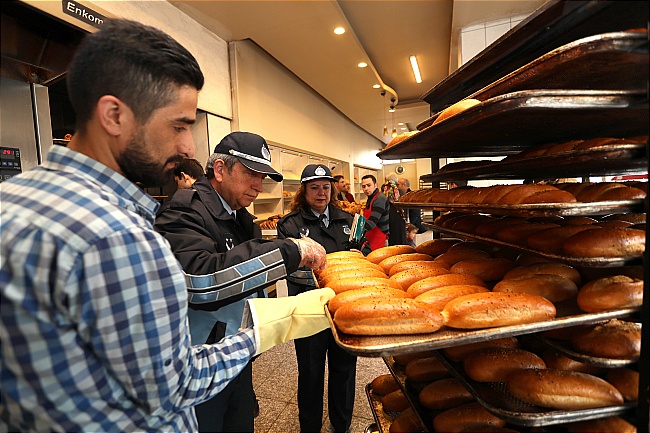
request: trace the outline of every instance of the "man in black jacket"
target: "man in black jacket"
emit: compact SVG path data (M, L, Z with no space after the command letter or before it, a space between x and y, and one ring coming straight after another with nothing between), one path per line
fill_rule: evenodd
M199 178L190 189L176 191L165 210L156 217L155 227L169 242L175 255L186 273L202 277L188 278L188 292L190 331L193 344L211 343L236 332L241 323L246 297L266 296L263 289L303 266L316 266L325 250L311 239L261 240L261 229L253 222L254 218L245 208L251 204L262 190L262 180L267 176L277 182L282 181L282 175L272 168L268 145L261 136L246 132L233 132L225 137L216 147L206 163L206 175ZM252 369L250 363L239 376L214 398L196 407L200 432L217 431L253 432L254 428L254 414L255 400L252 384Z
M420 234L426 232L427 228L422 224L422 218L420 209L408 209L408 219L410 223L414 225L418 229L417 233ZM398 188L400 192L400 196L402 196L408 192L411 192L410 185L410 181L405 178L400 178L398 181Z

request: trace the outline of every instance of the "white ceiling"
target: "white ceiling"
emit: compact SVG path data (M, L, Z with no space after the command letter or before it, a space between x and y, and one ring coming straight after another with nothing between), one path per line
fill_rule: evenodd
M392 115L386 112L392 96L396 99L395 126L399 133L415 129L417 124L429 117L429 107L419 98L449 74L450 52L454 7L454 0L349 0L239 1L219 0L215 1L171 0L170 2L226 41L251 39L321 95L356 124L386 144L392 138L381 135L386 122L389 130L393 127ZM507 4L510 10L517 1L462 1L466 9L476 12L483 3L487 15L494 15L495 4ZM409 59L410 54L417 56L423 80L420 85L415 82ZM379 89L372 89L373 84L380 84L387 92L385 105ZM343 35L334 35L333 29L340 26L347 30ZM356 65L363 61L369 65L365 69Z

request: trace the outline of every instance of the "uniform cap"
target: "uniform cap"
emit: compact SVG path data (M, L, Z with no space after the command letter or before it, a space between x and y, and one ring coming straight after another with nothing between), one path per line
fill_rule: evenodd
M266 174L275 181L279 182L283 180L283 176L271 166L271 154L268 145L263 137L249 132L232 132L226 136L218 143L214 149L214 153L229 154L235 156L246 167L255 172Z

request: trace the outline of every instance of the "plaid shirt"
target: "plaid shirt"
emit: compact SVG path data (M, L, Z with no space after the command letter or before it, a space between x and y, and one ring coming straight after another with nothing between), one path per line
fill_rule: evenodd
M187 320L187 295L184 274L165 240L152 229L157 202L126 178L92 159L63 147L54 146L45 164L1 184L0 243L0 430L121 432L130 431L197 431L193 406L214 396L245 366L255 351L252 328L234 335L214 345L191 346Z

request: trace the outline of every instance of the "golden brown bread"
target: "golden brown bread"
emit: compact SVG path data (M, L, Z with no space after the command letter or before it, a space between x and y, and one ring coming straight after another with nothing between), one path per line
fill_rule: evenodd
M440 112L436 118L433 122L433 126L442 121L458 114L472 107L481 103L479 100L469 98L459 101L453 104Z
M623 398L616 388L604 380L594 376L579 372L548 369L523 369L511 371L506 381L506 389L515 397L532 404L545 407L568 410L576 410L618 405L623 404Z
M326 254L326 259L329 260L337 258L345 258L343 259L354 258L365 259L365 256L359 251L337 251L330 253Z
M407 292L414 298L428 291L447 286L464 285L488 287L487 285L480 279L471 275L455 274L446 274L437 276L425 278L408 286Z
M552 349L546 349L542 354L542 358L546 364L547 368L560 370L575 371L594 375L598 375L601 371L603 369L595 365L581 362L572 359L563 354Z
M503 195L497 202L499 204L506 204L511 205L518 204L522 204L527 198L536 193L544 191L560 191L556 187L549 185L527 184L523 185L519 185L515 188Z
M415 352L411 353L394 355L393 360L398 364L404 366L408 365L408 363L415 359L428 358L432 356L432 351L423 351L421 352Z
M393 138L386 146L386 148L389 148L403 141L407 138L419 132L420 131L414 130L416 131L409 131L398 135Z
M443 268L434 267L427 269L408 269L397 273L391 276L390 279L396 281L405 291L414 283L428 277L449 274L449 271Z
M433 257L425 254L417 253L406 253L404 254L398 254L387 258L379 262L379 266L383 269L386 274L389 274L391 267L399 263L407 261L422 261L433 260Z
M473 401L474 399L470 392L455 378L444 378L431 383L424 387L420 392L418 396L419 402L425 407L431 409L443 410L461 405Z
M543 297L554 303L560 302L570 299L574 299L578 293L578 288L574 282L560 275L542 274L538 274L502 280L493 287L493 292L527 293Z
M464 360L463 365L464 370L468 377L479 382L504 382L509 373L517 369L546 368L546 365L540 357L529 351L517 348L496 348L492 347L479 350L472 353Z
M493 281L502 279L505 274L516 266L513 260L498 257L484 260L467 260L459 261L450 268L450 273L455 273L474 276L484 281Z
M442 318L439 311L431 308L426 304L412 299L399 299L360 300L341 306L334 315L334 322L339 329L345 333L361 335L385 335L418 334L436 332L443 324Z
M551 223L526 223L524 224L518 224L511 226L504 227L497 232L496 238L501 241L517 245L526 246L528 237L533 234L547 229L561 227L557 224Z
M641 345L641 330L640 326L634 323L613 319L602 325L594 325L590 330L581 333L575 336L571 339L571 343L574 349L579 352L598 357L620 359L633 359L639 356Z
M553 304L545 298L534 295L518 293L488 292L468 295L457 298L449 302L442 311L445 325L456 328L467 329L489 328L494 327L539 322L553 319L557 313Z
M373 251L366 256L366 259L372 263L379 264L383 260L389 257L400 254L411 253L415 253L415 248L411 246L407 245L396 245L392 246L388 246L382 247Z
M506 338L481 341L474 343L444 348L443 351L446 357L451 360L457 362L463 361L471 354L479 350L487 348L519 348L519 341L514 337L508 337Z
M565 240L574 235L583 231L600 228L598 226L590 225L570 225L560 227L550 228L529 234L526 240L526 243L530 248L551 254L561 254L563 245Z
M459 432L465 428L471 428L471 430L483 427L501 427L505 426L506 422L487 411L480 403L473 402L445 410L434 417L433 422L433 426L436 432Z
M342 305L362 299L393 298L407 298L412 296L401 289L380 286L368 287L360 289L350 290L339 293L332 298L328 304L328 308L333 315Z
M527 265L514 268L504 275L504 280L541 274L547 274L558 275L567 278L577 285L580 284L581 278L581 274L574 268L561 262L539 262Z
M484 251L491 254L498 252L501 248L499 246L476 241L464 241L455 244L450 247L447 251L472 250L477 250Z
M636 433L637 431L636 427L620 417L616 416L612 417L583 421L567 424L568 430L566 430L570 433Z
M437 357L429 357L427 358L421 358L410 361L406 366L405 370L405 374L408 379L417 382L425 382L439 379L451 376L450 373Z
M488 292L487 288L483 286L473 285L451 285L429 290L414 298L417 300L428 304L433 308L442 311L447 303L453 299L470 294Z
M373 268L355 268L353 269L346 269L335 273L333 272L328 273L318 279L319 283L322 287L328 286L332 281L341 279L354 278L366 278L370 277L385 278L389 278L382 270L378 270Z
M382 405L384 411L393 412L400 412L410 407L410 403L402 390L400 389L387 394L381 398Z
M640 376L639 372L622 366L622 368L610 369L607 372L606 380L615 387L619 391L626 401L638 401L639 381Z
M381 395L385 395L400 389L399 385L392 374L385 374L377 377L371 381L371 388L374 393Z
M465 233L474 233L478 226L487 222L495 220L495 218L490 216L477 214L478 215L469 215L463 218L454 221L450 228L453 230Z
M465 260L482 260L491 258L490 254L484 251L480 250L455 250L453 251L448 251L435 257L434 260L436 262L442 262L446 263L450 267L456 263Z
M643 280L621 275L616 276L606 277L594 280L589 282L582 287L579 292L577 298L578 305L582 311L593 313L603 311L619 309L641 307L643 299Z
M475 229L475 234L480 236L493 239L496 238L498 231L505 227L517 224L526 224L527 222L525 219L517 217L504 217L497 220L488 222L480 225Z
M377 286L382 287L390 287L402 290L404 289L396 282L384 276L385 277L368 277L348 278L331 280L327 287L330 287L337 294L345 291Z
M589 230L578 233L566 239L563 245L563 251L567 256L576 257L626 257L641 256L645 248L645 234L643 231L623 228L599 228L601 229Z
M412 407L409 407L404 410L398 414L392 422L389 428L389 433L397 433L420 432L427 431L422 425L419 416L415 412Z
M429 260L417 260L413 261L406 261L396 264L392 266L389 272L389 276L392 276L397 273L403 271L407 270L420 269L440 269L448 271L449 267L448 263L440 262L436 262Z
M427 254L434 257L445 252L453 245L462 241L459 239L445 238L443 239L433 239L425 241L420 244L416 246L416 252L419 253Z
M486 204L497 204L503 196L512 191L518 188L521 185L495 185L488 187L491 190L486 194L485 194L481 203Z

